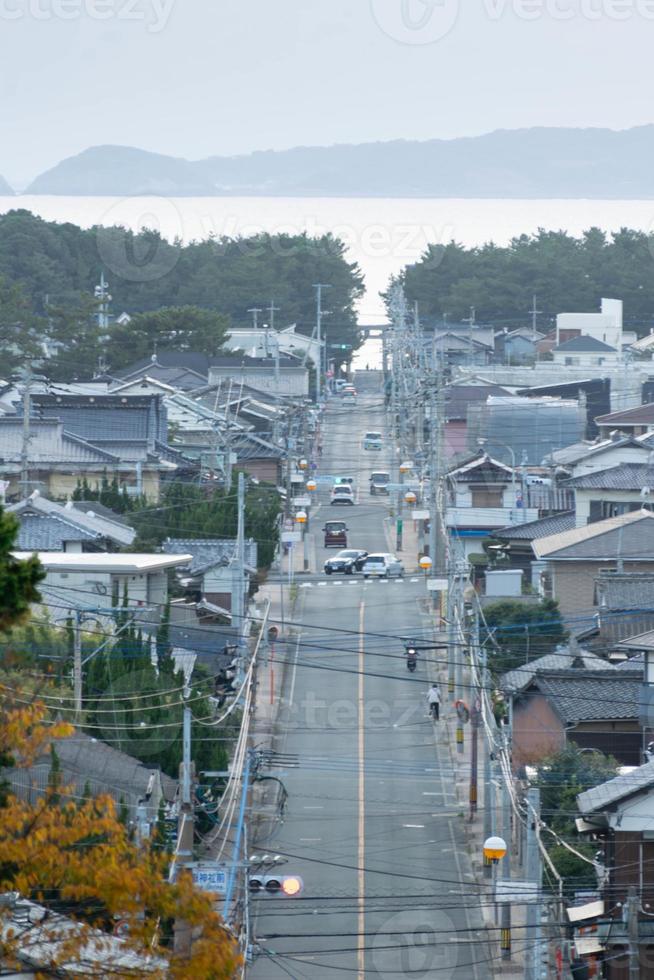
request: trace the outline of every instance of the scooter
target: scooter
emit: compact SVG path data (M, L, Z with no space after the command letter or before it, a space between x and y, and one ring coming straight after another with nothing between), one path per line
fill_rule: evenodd
M415 648L409 647L406 652L407 665L407 669L411 672L415 672L417 665L417 652Z

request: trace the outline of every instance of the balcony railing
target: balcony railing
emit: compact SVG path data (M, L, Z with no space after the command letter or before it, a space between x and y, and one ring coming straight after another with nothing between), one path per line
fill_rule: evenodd
M448 507L446 513L446 522L448 527L469 528L480 528L497 529L514 524L518 524L538 519L539 511L535 508L496 508L474 507Z

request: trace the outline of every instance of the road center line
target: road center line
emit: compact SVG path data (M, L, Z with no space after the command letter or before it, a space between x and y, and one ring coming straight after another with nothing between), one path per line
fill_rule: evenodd
M365 748L364 709L364 617L365 603L362 599L359 608L358 705L358 937L357 941L358 955L357 980L365 980L365 870L365 761L364 752Z

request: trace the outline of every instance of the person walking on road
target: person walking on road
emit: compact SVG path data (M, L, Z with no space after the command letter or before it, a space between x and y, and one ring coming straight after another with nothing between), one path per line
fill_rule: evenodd
M437 683L433 683L428 691L427 698L429 706L429 710L433 720L439 720L439 708L441 700L441 694L440 689Z

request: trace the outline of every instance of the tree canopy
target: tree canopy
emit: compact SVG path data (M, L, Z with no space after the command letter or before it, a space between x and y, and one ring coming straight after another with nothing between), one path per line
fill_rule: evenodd
M11 555L18 530L18 522L14 516L6 513L0 507L0 632L4 632L28 617L31 604L39 601L40 597L37 587L39 582L45 577L45 572L35 556L20 562Z
M518 327L531 323L530 312L535 294L540 312L539 325L544 331L551 326L556 315L562 312L591 312L598 309L601 296L623 299L625 306L625 323L645 333L652 323L654 307L654 277L652 273L652 256L654 252L654 235L625 228L609 236L598 228L590 228L577 239L565 232L540 230L535 234L516 237L505 247L490 242L478 247L467 248L456 242L430 245L418 262L408 266L401 275L409 303L418 301L423 322L459 321L470 316L470 307L475 306L477 322L490 322L498 326Z
M313 283L329 283L328 301L330 316L322 323L331 343L359 344L355 305L363 290L363 278L356 264L347 260L344 243L328 233L314 237L304 234L262 234L239 237L210 237L203 241L167 242L158 233L146 230L136 234L121 227L82 229L70 223L49 222L21 208L0 216L0 273L6 289L15 290L0 321L0 339L18 334L15 326L36 320L40 336L48 337L57 355L48 365L59 377L76 370L78 378L88 374L102 355L110 368L126 362L122 346L126 334L118 322L111 325L108 339L98 334L97 303L90 301L103 270L110 287L112 314L127 312L134 317L128 329L131 357L152 354L152 341L173 336L182 328L182 349L199 349L213 354L217 338L224 335L227 324L249 325L251 307L268 308L273 300L278 310L276 323L296 323L299 331L310 335L315 325L315 294ZM136 320L135 315L161 311L155 319ZM186 331L179 316L170 311L185 309ZM3 347L3 366L8 351Z
M567 637L557 603L548 598L539 603L529 603L508 599L492 603L484 608L485 625L482 631L482 639L487 640L489 664L494 673L499 674L525 664L556 649Z

